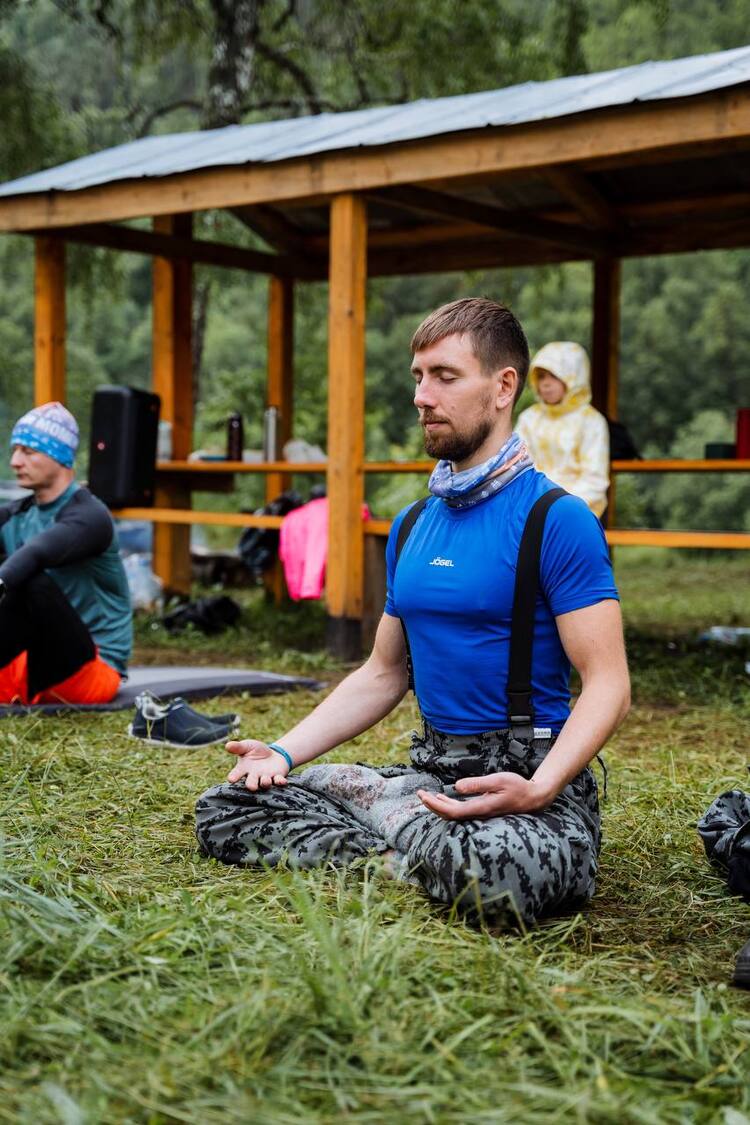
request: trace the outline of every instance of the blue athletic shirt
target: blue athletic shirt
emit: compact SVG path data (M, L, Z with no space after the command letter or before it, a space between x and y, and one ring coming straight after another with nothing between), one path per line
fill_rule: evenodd
M422 714L437 730L454 734L470 734L509 727L506 698L512 609L518 549L528 514L538 498L556 485L532 468L489 499L466 509L451 508L440 498L430 497L408 538L396 568L396 541L405 508L393 522L386 549L387 577L386 614L404 619L412 655L416 694ZM569 494L556 501L548 511L542 543L539 598L536 605L532 679L532 694L536 725L559 731L570 713L570 665L560 641L554 617L610 599L619 600L602 525L582 500Z

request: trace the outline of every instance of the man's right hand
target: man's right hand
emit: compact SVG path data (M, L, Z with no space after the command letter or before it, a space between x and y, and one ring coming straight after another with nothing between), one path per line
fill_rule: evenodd
M231 741L226 744L227 751L238 756L239 760L228 776L228 782L238 782L244 779L245 787L252 791L257 791L258 787L267 788L273 785L286 785L289 766L282 756L261 741L249 739L238 741Z

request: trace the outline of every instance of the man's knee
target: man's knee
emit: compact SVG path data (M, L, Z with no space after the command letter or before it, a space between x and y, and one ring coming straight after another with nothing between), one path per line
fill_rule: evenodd
M209 788L196 801L196 835L202 852L227 864L242 864L250 862L248 846L242 841L242 830L247 824L248 816L257 799L257 794L250 793L245 786L225 783Z
M554 837L541 823L537 825L529 818L506 817L484 822L441 822L430 827L411 854L411 867L430 896L468 916L532 923L567 900L583 902L593 894L594 855L587 841L581 838L578 857L568 840Z
M433 900L455 908L462 914L483 913L488 897L496 889L497 879L488 880L488 856L477 849L474 826L469 822L447 821L423 819L420 835L412 840L407 854L409 869Z
M7 598L30 608L40 605L46 608L52 603L59 603L61 599L66 600L61 588L46 572L42 571L27 578L12 589Z

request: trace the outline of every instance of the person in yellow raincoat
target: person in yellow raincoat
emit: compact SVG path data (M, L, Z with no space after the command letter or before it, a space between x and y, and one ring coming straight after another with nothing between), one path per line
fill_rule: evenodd
M537 469L571 493L583 499L598 517L606 508L609 483L609 434L607 420L591 405L590 364L585 348L574 342L549 342L532 359L528 381L538 401L519 416L515 428L527 447Z

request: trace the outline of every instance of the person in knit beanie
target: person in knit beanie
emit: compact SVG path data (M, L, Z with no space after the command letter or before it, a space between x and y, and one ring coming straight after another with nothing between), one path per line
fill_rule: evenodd
M0 704L71 703L102 703L113 699L125 674L132 643L132 614L126 577L120 556L113 521L105 506L75 481L74 463L79 443L79 428L73 415L58 401L34 407L15 423L10 438L10 465L20 486L29 494L0 508Z

